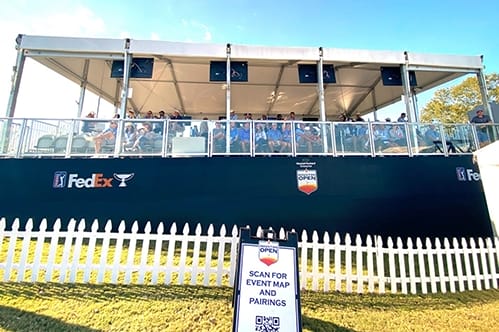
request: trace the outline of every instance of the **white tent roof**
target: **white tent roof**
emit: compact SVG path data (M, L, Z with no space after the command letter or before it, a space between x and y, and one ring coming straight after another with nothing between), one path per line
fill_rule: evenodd
M77 38L32 36L20 35L19 46L26 56L32 58L78 84L85 81L85 64L88 60L87 88L115 105L119 104L122 79L110 78L110 71L113 60L123 59L127 45L133 57L154 57L153 77L149 79L130 79L130 85L134 93L127 106L140 112L165 110L168 114L173 109L181 110L184 114L196 117L225 115L226 105L226 82L209 82L210 61L226 61L228 45L118 39ZM341 112L365 114L400 100L403 90L401 86L384 86L381 80L380 67L407 65L409 70L416 70L417 92L424 91L466 74L482 70L481 56L430 55L399 51L377 51L323 48L323 63L335 65L336 84L325 84L325 109L328 119L335 119ZM248 82L231 83L231 108L240 113L266 114L270 115L285 114L293 111L299 116L319 116L319 104L317 84L300 84L298 80L298 64L317 63L320 57L319 47L300 48L230 45L231 61L248 61Z

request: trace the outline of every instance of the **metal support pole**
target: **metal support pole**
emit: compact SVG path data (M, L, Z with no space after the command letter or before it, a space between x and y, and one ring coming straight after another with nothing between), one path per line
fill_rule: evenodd
M320 113L321 129L322 133L323 147L323 152L326 153L328 152L328 148L327 133L325 126L326 117L325 110L325 102L324 85L323 74L324 76L323 65L323 49L321 46L319 49L319 59L317 69L318 85L318 89Z
M484 110L489 116L491 118L492 122L495 122L493 116L489 102L486 81L485 76L482 69L480 69L477 73L477 78L481 95L482 103ZM483 63L483 55L481 59Z
M374 89L372 89L371 93L373 106L373 110L374 120L375 122L378 121L377 107L376 94Z
M16 40L17 58L15 67L13 67L13 73L11 83L11 89L7 106L6 115L9 119L4 123L0 139L0 153L6 153L8 148L10 137L10 132L12 125L12 117L14 117L18 94L24 66L25 60L24 50L20 48L20 44L22 37L20 34Z
M125 41L124 52L123 82L121 95L120 116L120 121L118 121L114 153L114 157L118 159L121 149L121 143L124 126L124 122L125 118L127 104L129 83L130 70L132 62L132 55L129 53L130 39L127 38Z
M324 88L323 77L323 50L321 46L319 49L319 60L317 68L318 86L319 101L320 113L320 121L326 121L325 108Z
M402 66L401 64L401 74L403 86L404 97L405 101L406 111L409 122L413 122L415 119L413 100L411 96L411 91L409 77L409 72L407 68L407 64L403 64Z
M85 96L86 91L89 67L90 60L86 59L84 63L83 74L83 80L81 81L80 88L80 94L78 103L78 107L77 116L78 118L82 117L82 114Z
M230 126L231 120L230 116L231 106L231 65L230 61L231 55L231 45L227 43L226 48L226 121L227 119L226 128L226 153L230 153Z

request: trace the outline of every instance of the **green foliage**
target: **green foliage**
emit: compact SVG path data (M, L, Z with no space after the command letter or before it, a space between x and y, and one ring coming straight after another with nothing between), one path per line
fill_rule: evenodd
M478 82L476 76L471 76L459 84L453 87L438 90L430 101L421 111L421 122L430 122L433 120L437 120L443 123L465 123L468 121L467 112L482 103ZM499 74L494 73L486 76L486 83L489 96L489 101L494 102L499 102Z

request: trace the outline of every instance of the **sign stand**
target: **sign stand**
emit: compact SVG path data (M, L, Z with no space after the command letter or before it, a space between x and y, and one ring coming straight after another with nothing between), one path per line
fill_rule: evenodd
M275 233L271 229L264 231L263 238L251 237L250 228L240 228L240 238L237 267L233 300L234 311L232 332L260 331L265 332L293 331L302 332L299 278L297 251L298 247L297 234L293 232L286 232L286 239L276 239Z

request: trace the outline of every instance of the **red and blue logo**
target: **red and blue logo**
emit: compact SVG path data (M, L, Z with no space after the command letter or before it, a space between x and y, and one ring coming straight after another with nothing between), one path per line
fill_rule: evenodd
M67 175L68 175L66 171L57 171L54 173L53 184L53 188L63 188L66 186L67 180Z

